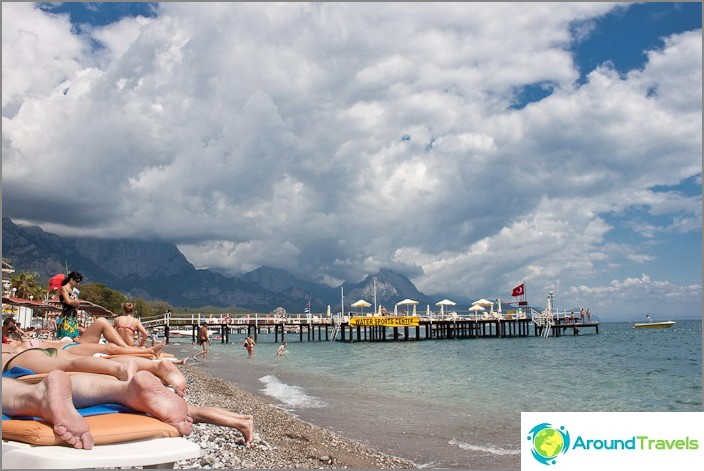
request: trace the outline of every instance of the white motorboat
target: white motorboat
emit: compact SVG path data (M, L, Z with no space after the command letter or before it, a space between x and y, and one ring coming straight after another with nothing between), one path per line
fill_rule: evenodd
M648 315L645 315L649 322L638 323L634 324L633 328L667 328L671 327L677 323L674 321L663 321L653 322L652 318Z

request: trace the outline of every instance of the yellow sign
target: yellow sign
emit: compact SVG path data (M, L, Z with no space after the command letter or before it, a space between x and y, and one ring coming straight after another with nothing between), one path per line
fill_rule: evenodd
M350 318L350 326L374 326L397 327L419 326L419 317L415 316L399 317L374 316L372 317L354 317Z

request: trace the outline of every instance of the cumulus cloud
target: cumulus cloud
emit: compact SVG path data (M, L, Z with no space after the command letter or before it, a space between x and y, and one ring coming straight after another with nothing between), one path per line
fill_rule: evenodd
M322 281L356 280L385 267L407 273L422 291L499 297L525 278L541 290L560 279L564 286L578 286L608 276L610 266L651 261L647 246L614 242L612 215L622 216L633 208L645 208L661 222L630 220L624 226L648 225L649 237L701 230L701 197L653 189L701 178L701 30L666 38L663 49L649 51L644 68L621 75L603 63L582 84L568 47L590 33L594 19L616 7L606 3L510 4L310 4L216 4L162 3L157 18L131 18L75 35L67 18L50 15L27 4L3 3L3 214L67 235L162 238L176 243L194 265L239 273L267 264ZM549 82L552 94L519 110L512 107L522 86ZM570 34L574 22L591 27ZM597 296L580 288L574 294Z

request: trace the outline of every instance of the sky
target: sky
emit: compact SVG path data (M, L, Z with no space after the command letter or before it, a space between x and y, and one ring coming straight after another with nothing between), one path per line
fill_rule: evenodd
M586 307L603 319L650 314L655 319L702 315L702 3L41 3L2 3L2 214L21 224L34 224L62 236L155 239L175 243L193 265L237 276L264 265L284 269L299 277L338 286L342 281L357 282L385 267L404 274L426 295L511 300L511 289L524 282L529 303L541 305L551 289L558 307Z

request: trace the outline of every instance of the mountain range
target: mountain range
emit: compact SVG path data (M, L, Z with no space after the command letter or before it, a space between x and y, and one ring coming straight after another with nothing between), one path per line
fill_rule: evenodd
M434 300L419 291L407 277L388 269L383 269L357 283L346 282L336 287L300 279L281 269L270 267L261 267L238 277L229 276L207 269L196 269L178 249L176 245L161 241L64 237L49 233L37 226L23 226L15 224L10 218L2 217L2 255L17 272L36 273L42 284L58 273L77 271L83 275L85 283L102 283L131 297L154 301L164 301L176 307L200 307L204 306L237 307L256 312L270 312L280 306L292 313L303 313L308 306L313 313L326 311L328 304L334 312L339 311L343 292L346 311L350 310L350 304L362 298L373 304L375 290L377 303L392 308L400 300L407 298L419 301L419 306L434 305Z

